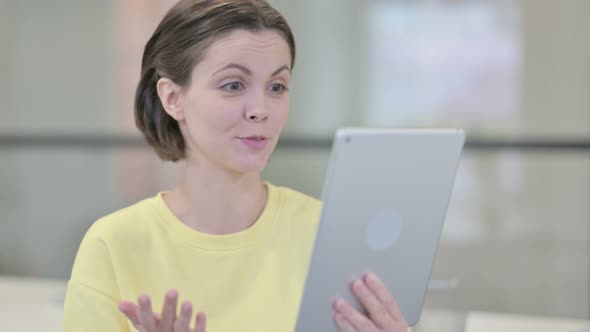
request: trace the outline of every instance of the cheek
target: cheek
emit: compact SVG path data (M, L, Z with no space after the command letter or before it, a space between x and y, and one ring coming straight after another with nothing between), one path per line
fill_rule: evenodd
M289 105L289 98L285 98L285 100L281 101L280 105L278 105L279 112L277 112L276 117L275 115L276 121L281 127L286 123L288 116L290 108Z
M236 112L236 106L221 99L211 96L207 96L200 101L192 103L187 109L188 111L186 115L187 123L190 128L199 128L200 131L209 133L214 132L225 131L233 127L240 119L239 112Z

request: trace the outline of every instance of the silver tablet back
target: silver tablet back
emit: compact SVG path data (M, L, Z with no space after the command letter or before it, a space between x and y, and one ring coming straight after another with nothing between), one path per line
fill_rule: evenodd
M336 134L322 196L324 203L319 227L297 321L296 331L302 332L317 331L337 331L332 314L332 302L335 297L342 297L360 309L350 292L350 282L365 272L373 271L382 279L397 301L406 320L413 326L419 319L447 209L464 141L464 133L460 130L449 130L339 129Z

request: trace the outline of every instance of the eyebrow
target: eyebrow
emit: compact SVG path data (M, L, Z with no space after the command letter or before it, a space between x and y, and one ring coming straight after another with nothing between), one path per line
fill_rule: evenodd
M252 74L251 70L241 65L233 63L231 63L227 65L218 70L211 75L212 78L214 76L218 73L222 71L230 68L234 68L243 71L245 74L250 75ZM276 70L271 74L271 77L275 76L284 70L290 71L289 67L287 65L283 65Z

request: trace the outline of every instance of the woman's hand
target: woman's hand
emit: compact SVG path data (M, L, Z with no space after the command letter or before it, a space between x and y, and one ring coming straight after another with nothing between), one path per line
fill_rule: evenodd
M354 281L351 286L353 293L366 310L368 317L358 311L351 305L342 299L337 299L334 304L334 318L338 327L341 332L406 332L408 329L408 325L401 312L398 305L393 297L379 278L374 273L368 273L360 279Z
M198 312L196 316L195 328L191 330L190 325L192 318L192 303L188 301L183 302L180 310L180 314L177 318L178 293L172 289L166 293L163 308L161 314L152 312L151 301L148 295L140 295L138 298L138 306L134 302L124 301L119 302L119 310L126 315L138 331L145 332L205 332L206 324L206 317L204 313Z

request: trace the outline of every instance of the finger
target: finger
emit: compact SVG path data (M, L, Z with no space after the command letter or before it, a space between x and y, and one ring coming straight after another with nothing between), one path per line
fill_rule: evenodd
M206 330L206 317L205 313L199 312L198 312L196 316L196 320L194 332L205 332Z
M168 331L172 329L177 317L178 294L176 290L172 289L166 293L162 310L162 315L161 313L159 328L165 330L163 331Z
M186 301L181 304L180 314L174 325L174 331L177 332L190 332L189 330L190 324L192 317L192 303L188 301Z
M149 295L141 295L138 297L139 309L139 317L140 323L146 330L148 332L156 331L156 320L152 310L151 301Z
M375 325L365 316L359 312L348 303L342 299L338 299L335 303L335 307L336 311L342 315L356 330L366 332L373 331L377 331Z
M405 319L402 313L398 304L394 298L380 279L373 273L369 273L365 275L364 280L365 283L368 287L375 295L385 306L387 310L392 316L395 320L404 321L405 323Z
M387 330L391 329L394 323L393 318L387 310L385 306L365 284L363 280L354 280L351 286L353 293L362 305L363 305L372 321L380 328Z
M334 314L334 319L338 328L340 332L356 332L355 328L351 325L341 313L337 312L335 313Z
M156 327L157 327L161 326L159 325L161 320L161 314L156 312L154 312L153 315L155 322Z
M121 301L118 306L119 310L129 319L136 329L140 330L140 323L138 315L138 308L136 304L132 302L126 301Z

